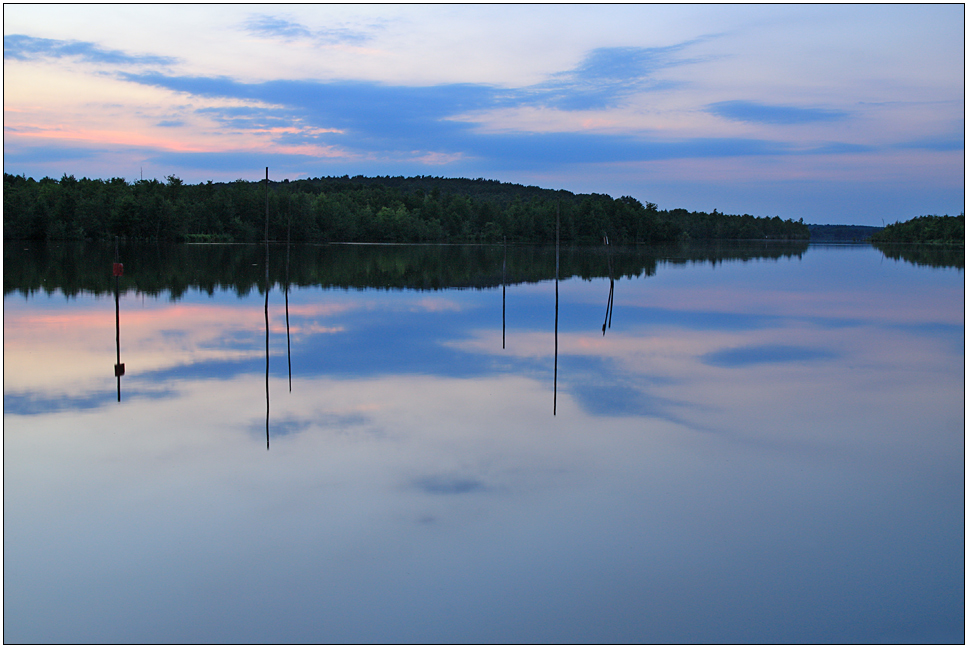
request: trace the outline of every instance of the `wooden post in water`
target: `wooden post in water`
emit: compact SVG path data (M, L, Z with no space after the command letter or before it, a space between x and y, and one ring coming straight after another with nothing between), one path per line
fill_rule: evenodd
M266 349L266 436L267 452L269 449L269 324L268 311L269 289L269 267L268 269L269 255L268 235L269 205L268 194L269 186L269 180L268 167L266 167L266 202L265 225L265 314L266 339L265 343Z
M123 273L123 264L120 263L119 258L118 238L116 236L116 248L115 261L113 265L113 274L116 281L115 294L116 316L116 363L114 367L114 372L117 379L117 401L121 402L121 378L124 374L125 370L124 364L120 363L120 336L119 313L119 280Z
M506 312L506 258L507 254L506 237L504 235L504 258L502 268L502 349L505 349L506 324L506 320L505 316Z
M560 228L560 202L559 200L556 211L556 263L555 286L555 344L554 367L554 392L553 413L556 417L557 370L558 340L558 314L559 298L558 291L559 269L559 250Z
M119 277L115 275L116 283L115 297L116 313L116 340L117 356L115 368L115 375L117 379L117 401L121 402L121 376L123 372L123 366L120 361L119 306Z
M290 258L291 222L291 194L289 197L289 204L287 226L287 246L286 269L285 298L286 321L287 337L287 353L289 376L289 391L292 392L291 375L291 358L290 335L288 301L289 276Z

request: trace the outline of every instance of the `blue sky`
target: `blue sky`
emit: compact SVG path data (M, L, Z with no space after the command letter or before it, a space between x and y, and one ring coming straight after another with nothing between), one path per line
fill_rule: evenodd
M928 213L960 213L964 207L964 9L962 5L750 5L324 5L102 5L5 5L4 10L4 172L34 176L160 178L174 173L188 182L261 178L267 165L274 179L340 175L418 175L480 177L585 192L631 195L667 208L750 213L822 223L880 224Z

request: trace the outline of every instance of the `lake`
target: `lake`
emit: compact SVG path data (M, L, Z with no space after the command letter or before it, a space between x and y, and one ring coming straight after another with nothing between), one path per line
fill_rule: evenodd
M944 260L881 252L867 245L720 244L634 249L494 246L272 246L268 258L262 246L4 243L4 643L749 643L963 643L965 622L965 286L963 249Z

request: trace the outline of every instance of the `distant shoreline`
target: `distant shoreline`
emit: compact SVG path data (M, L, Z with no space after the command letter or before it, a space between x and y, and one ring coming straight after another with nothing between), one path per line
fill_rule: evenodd
M605 194L582 194L490 180L429 177L324 177L282 182L250 181L189 185L174 176L159 180L90 179L67 176L39 180L4 174L4 238L40 240L103 240L118 237L139 240L254 242L270 239L308 242L441 243L563 243L584 245L601 244L649 244L696 240L809 240L810 234L803 222L772 217L659 209L657 205L628 196L614 198Z
M160 240L193 243L250 243L268 240L313 243L478 243L547 244L558 240L566 244L659 244L691 241L745 241L882 242L964 245L963 217L924 216L885 227L832 224L811 224L772 217L667 209L626 195L617 199L605 194L583 194L483 179L387 176L325 177L297 180L186 184L176 177L128 182L120 177L104 180L64 176L59 180L4 174L4 240Z

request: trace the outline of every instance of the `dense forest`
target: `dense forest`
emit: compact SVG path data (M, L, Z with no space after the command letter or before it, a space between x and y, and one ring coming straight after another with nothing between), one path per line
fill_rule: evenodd
M556 219L560 218L560 240L565 243L598 244L606 238L617 244L662 243L694 239L753 240L757 239L808 240L810 230L799 220L687 211L683 209L664 210L629 196L616 199L604 194L581 194L481 179L472 180L431 177L330 177L267 183L263 181L187 184L171 175L163 183L157 180L91 179L64 175L59 181L4 174L4 240L101 240L112 239L203 242L257 242L265 239L268 202L268 240L312 242L372 242L551 243L556 239Z
M184 245L162 242L46 242L4 242L3 295L15 292L28 296L41 290L49 295L59 291L68 297L84 293L97 295L113 293L117 283L111 272L114 260L124 262L124 274L120 281L121 290L151 295L166 294L176 300L191 289L213 294L217 290L231 290L242 296L254 290L264 293L267 274L270 289L284 285L350 289L401 289L434 290L446 288L480 289L555 279L629 278L654 275L659 264L720 263L730 260L773 259L801 257L809 247L806 241L744 243L727 241L693 242L663 246L562 246L557 258L554 246L528 245L302 245L271 244L267 258L265 246L221 244Z
M910 220L889 225L871 237L872 243L914 243L928 245L951 245L964 247L965 240L964 225L965 216L962 212L959 216L944 216L930 215L917 217Z
M810 232L810 240L816 242L868 242L873 235L883 229L882 227L851 225L842 225L836 224L832 225L808 224L808 228Z

